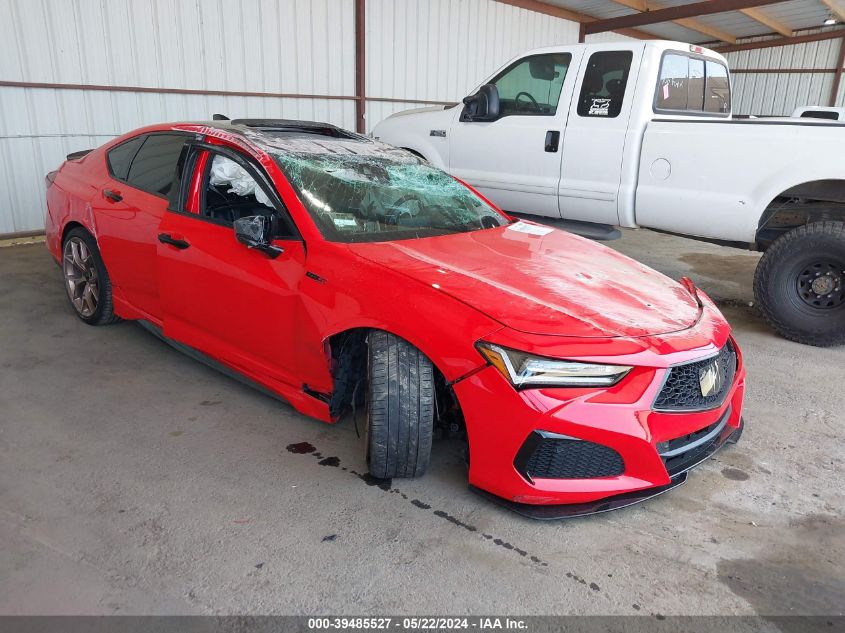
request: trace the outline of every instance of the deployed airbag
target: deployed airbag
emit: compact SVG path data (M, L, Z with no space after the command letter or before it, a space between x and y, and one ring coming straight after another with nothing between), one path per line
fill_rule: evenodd
M239 196L244 196L254 195L258 202L268 207L272 207L268 197L263 190L249 173L234 161L222 155L216 155L212 162L209 181L212 186L228 186L227 193L233 193Z

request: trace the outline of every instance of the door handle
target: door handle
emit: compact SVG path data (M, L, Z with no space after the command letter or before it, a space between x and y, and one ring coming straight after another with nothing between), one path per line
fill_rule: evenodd
M108 189L102 191L105 198L109 199L113 202L119 202L123 200L122 195L118 192Z
M559 147L560 135L560 131L551 131L547 131L545 138L545 152L557 153Z
M173 246L178 249L182 250L187 249L191 244L185 240L173 238L170 234L163 233L158 235L158 239L161 243L166 244Z

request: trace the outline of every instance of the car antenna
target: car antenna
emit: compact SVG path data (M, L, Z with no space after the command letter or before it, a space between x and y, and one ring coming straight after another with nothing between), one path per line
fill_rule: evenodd
M231 119L225 115L217 113L216 113L212 115L212 120L217 121L227 121Z

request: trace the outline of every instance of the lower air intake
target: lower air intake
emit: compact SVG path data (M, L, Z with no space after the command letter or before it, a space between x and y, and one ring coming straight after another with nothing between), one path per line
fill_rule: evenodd
M621 456L612 448L592 442L575 439L550 436L541 432L534 432L527 439L516 456L514 466L526 479L531 480L540 478L561 479L577 479L618 476L624 472L624 464Z

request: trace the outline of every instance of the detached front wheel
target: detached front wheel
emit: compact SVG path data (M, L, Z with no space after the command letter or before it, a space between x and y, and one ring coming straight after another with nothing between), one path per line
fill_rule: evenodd
M368 412L365 432L366 456L370 474L376 478L415 477L423 475L429 463L432 443L434 412L434 390L433 367L429 359L407 341L387 332L373 330L368 337Z
M845 343L845 222L833 221L822 221L801 226L779 237L764 254L758 265L754 282L755 298L766 319L777 332L791 340L814 346L833 346Z

